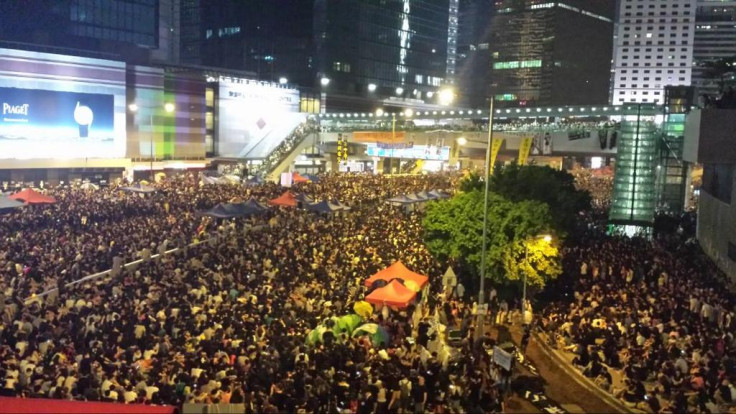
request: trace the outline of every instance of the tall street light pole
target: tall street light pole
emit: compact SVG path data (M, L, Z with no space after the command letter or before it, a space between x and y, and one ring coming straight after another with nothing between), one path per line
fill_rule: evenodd
M493 140L494 96L492 96L490 101L489 116L488 138L485 165L485 172L484 209L483 222L481 267L478 306L477 325L476 332L477 338L482 337L484 329L484 313L479 311L484 303L485 295L486 260L487 244L488 199L489 193L489 184L491 172L490 161L491 163L491 151Z

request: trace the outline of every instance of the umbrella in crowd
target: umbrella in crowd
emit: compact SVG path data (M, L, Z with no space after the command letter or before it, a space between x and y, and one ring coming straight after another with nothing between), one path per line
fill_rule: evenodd
M25 205L23 202L19 201L6 197L0 197L0 210L11 209L13 209L21 207Z
M356 302L353 308L356 314L366 320L369 319L373 312L373 308L371 304L365 301Z
M80 189L87 190L97 190L100 188L99 185L90 182L86 182L80 185Z
M369 338L373 346L377 347L388 344L390 340L390 337L388 333L384 328L377 324L373 323L367 323L359 327L353 332L352 337L356 338L361 336L365 336Z
M32 189L25 189L8 197L14 200L21 200L28 204L52 204L56 202L54 198L40 193Z
M126 187L122 187L121 190L126 192L143 193L152 193L157 191L156 188L150 186L146 183L143 181L140 183L134 184L130 186Z
M341 317L337 319L336 324L336 329L339 333L344 332L351 334L354 332L355 328L359 326L362 322L361 317L355 314L349 314Z

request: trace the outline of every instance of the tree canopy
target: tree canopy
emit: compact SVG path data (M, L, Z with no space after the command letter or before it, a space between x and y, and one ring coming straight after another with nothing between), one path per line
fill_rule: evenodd
M528 271L529 263L537 270L527 273L530 283L541 285L549 278L554 278L561 272L556 250L553 246L540 250L528 239L533 235L548 232L553 225L549 207L542 202L527 200L515 202L496 194L489 194L487 232L488 242L486 258L486 276L498 281L518 279L520 272ZM480 272L482 252L483 213L484 195L482 191L473 190L456 195L450 200L428 204L424 224L426 245L434 255L442 259L454 259L468 264L470 268ZM523 258L525 243L530 249L530 261L524 264L515 263Z
M577 223L578 213L591 208L591 199L588 192L576 189L574 177L566 171L556 170L550 167L528 166L519 166L515 164L510 164L496 171L490 182L490 191L500 195L511 201L537 201L547 204L552 218L553 229L561 233L569 233Z

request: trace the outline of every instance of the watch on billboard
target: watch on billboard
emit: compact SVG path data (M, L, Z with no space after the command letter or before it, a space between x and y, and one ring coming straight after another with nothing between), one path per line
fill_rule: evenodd
M114 95L0 87L0 103L2 110L0 121L0 158L45 158L68 157L112 157L121 155L115 153Z

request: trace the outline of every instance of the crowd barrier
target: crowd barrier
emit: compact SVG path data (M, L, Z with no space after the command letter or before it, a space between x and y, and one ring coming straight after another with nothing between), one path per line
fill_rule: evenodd
M162 249L156 254L152 255L145 249L139 253L142 258L125 264L119 264L123 260L118 257L113 258L113 267L107 270L83 277L64 285L65 289L73 286L107 276L113 276L124 270L133 270L139 265L150 260L156 260L162 257L192 248L207 243L210 245L214 245L220 241L220 239L233 236L231 231L226 231L220 234L215 234L204 240L193 242L185 246L167 250ZM39 300L42 298L58 291L58 288L53 288L38 294L35 294L25 299L24 303L29 305L32 301ZM243 230L246 232L263 229L267 225L259 225L247 227Z

